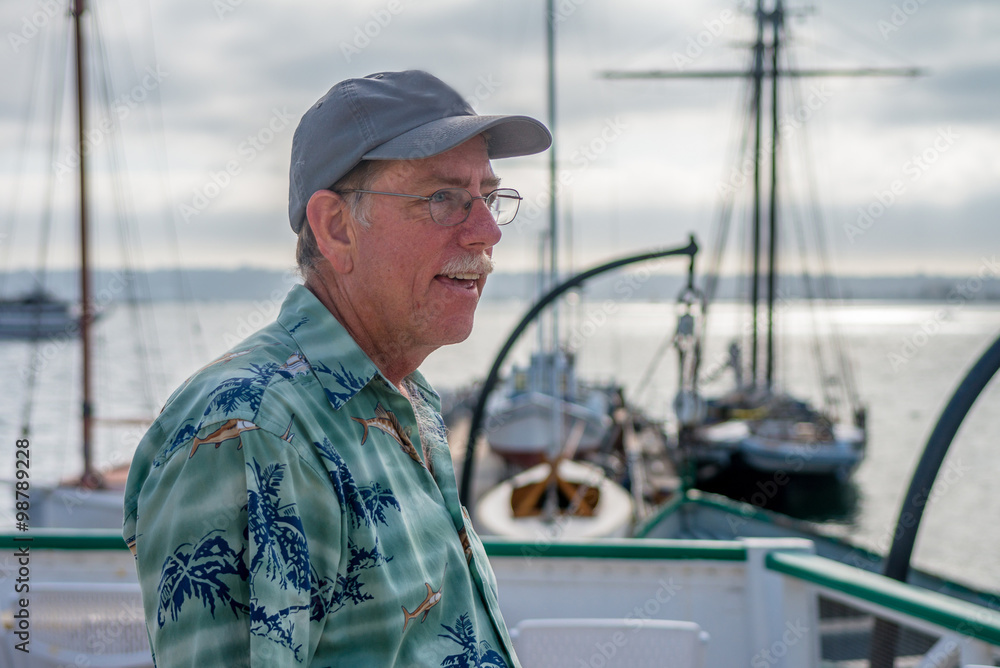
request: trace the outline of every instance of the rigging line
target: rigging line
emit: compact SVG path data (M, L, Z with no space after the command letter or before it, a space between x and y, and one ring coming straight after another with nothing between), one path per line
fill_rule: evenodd
M722 196L713 229L714 242L707 269L702 304L701 324L698 335L698 352L693 363L693 375L697 379L701 365L701 352L706 350L705 340L708 330L709 306L716 299L721 272L721 268L733 221L738 189L737 183L728 182L729 187ZM732 176L739 173L738 169L745 161L751 134L753 97L751 87L743 85L743 100L737 98L737 111L732 115L734 127L742 120L742 126L737 129L732 128L730 134L731 139L730 154L733 167L728 174ZM726 183L726 175L724 166L721 183Z
M803 216L798 208L789 203L786 208L792 221L792 225L797 243L801 268L801 274L811 326L810 346L815 366L824 405L829 410L835 407L836 401L830 392L826 380L830 377L822 351L820 336L820 330L816 306L816 294L812 277L808 269L809 254L807 237Z
M112 130L107 133L109 168L116 213L116 221L123 263L127 272L122 280L127 298L130 304L129 313L138 336L131 337L134 344L146 406L151 412L155 412L152 363L142 344L147 342L159 349L155 327L150 326L139 307L139 300L150 303L150 292L147 278L135 270L142 262L142 251L140 238L134 232L129 224L138 221L129 189L123 185L123 175L127 174L127 163L121 133L121 125L114 105L111 66L102 33L103 17L94 11L92 23L94 30L93 42L98 72L97 83ZM158 378L162 379L164 375L162 365L157 370Z
M812 277L809 271L809 246L801 213L794 203L795 199L792 195L796 190L793 180L794 170L785 170L788 195L785 199L784 208L791 220L789 226L794 233L798 248L800 269L810 320L812 324L810 340L817 376L820 380L819 385L824 405L833 406L826 385L827 372L819 337L819 326L816 315L816 296L813 289ZM793 108L802 109L801 91L797 79L788 82ZM789 48L785 53L786 65L790 68L794 61ZM789 142L785 141L781 147L784 152ZM806 163L805 168L810 168Z
M730 151L733 151L733 144L737 145L735 152L730 153L733 167L726 174L726 166L723 167L723 175L720 183L726 184L728 175L729 180L713 232L715 242L706 276L706 302L711 303L714 299L721 269L722 259L728 239L732 212L738 185L732 182L734 176L740 173L739 168L744 164L748 149L753 112L753 100L752 87L743 84L743 99L737 98L737 111L733 116L736 120L733 125L737 125L739 119L743 121L742 127L738 132L731 130L730 136L736 136L740 138L730 146ZM748 58L753 59L751 54Z
M738 131L731 131L730 136L739 137L731 145L731 166L727 176L725 166L721 183L729 186L723 195L713 231L714 243L706 274L699 348L702 351L706 350L705 341L709 327L709 305L715 301L721 276L721 268L733 221L737 200L737 195L743 184L734 182L737 176L742 175L745 183L746 176L741 169L747 159L752 132L754 112L754 98L752 86L744 84L741 88L743 92L742 99L737 98L737 111L732 115L734 129L742 121ZM700 353L694 364L695 376L699 373L701 362ZM747 68L751 67L753 56L752 51L747 53ZM744 249L741 245L739 256L744 257Z
M712 233L714 243L705 280L705 289L702 296L701 322L697 337L703 339L707 329L708 306L714 299L717 288L722 259L728 239L736 188L730 186L721 198ZM642 397L642 392L646 390L649 382L675 338L675 332L668 331L655 352L637 389L637 396ZM729 137L738 136L737 142L731 139L730 154L735 156L734 162L737 166L742 164L741 156L745 155L749 134L749 114L737 113L732 116L744 120L743 126L738 133L731 129ZM741 100L737 98L736 106L739 108L751 103L752 98L749 87L744 87L745 99ZM692 363L692 377L696 379L700 365L700 352ZM726 174L724 169L721 183L725 183ZM733 144L739 144L733 155Z
M51 52L53 56L52 70L60 72L61 76L53 76L50 102L48 159L45 164L47 177L45 203L39 228L38 273L34 277L39 286L44 288L54 199L56 174L54 168L58 151L67 69L68 23L63 23L64 32L51 46L43 45L42 53ZM26 388L22 405L21 432L25 438L30 437L39 372L44 365L42 358L42 340L36 336L31 342L26 378ZM36 87L37 79L33 79L31 98L41 107L40 85ZM26 138L31 131L23 133ZM44 58L39 58L38 62L44 62ZM29 104L29 111L35 104Z
M54 203L57 176L56 169L61 133L66 71L65 67L69 39L61 39L55 48L57 57L55 63L65 64L59 70L63 75L54 79L49 126L49 139L47 167L46 172L47 176L45 194L41 201L45 202L39 227L39 236L37 253L35 281L40 289L44 289L46 282L52 223L54 215ZM66 35L68 38L68 26L66 26Z
M825 20L853 38L856 44L860 45L869 50L877 55L880 51L872 46L872 40L868 37L858 32L853 26L848 23L843 23L834 17L830 12L825 15ZM912 66L916 64L913 61L888 48L889 44L888 40L883 39L881 46L882 53L887 55L898 62L902 62ZM836 46L826 45L827 49L836 50ZM843 53L847 54L846 49Z
M805 221L808 217L792 204L790 197L788 209L791 213L799 249L799 256L803 285L805 289L812 335L810 340L824 406L829 411L835 411L837 399L828 382L831 375L827 369L827 365L823 353L819 322L816 305L817 296L812 275L809 271L809 241ZM797 109L803 108L801 84L797 79L789 82L793 103ZM803 169L807 174L812 173L810 155L806 153L802 157ZM794 56L790 53L787 55L790 67L794 65ZM802 129L803 140L808 133L804 125ZM820 266L820 273L827 273L827 268Z
M829 246L826 234L826 226L819 200L815 171L807 167L813 164L811 158L812 154L810 135L807 131L803 133L800 145L806 167L805 173L808 197L814 223L813 229L820 266L821 275L820 282L825 303L829 304L836 300L841 301L840 291L832 269L829 253ZM837 368L840 370L840 379L848 406L852 409L857 409L861 404L860 395L851 361L847 354L844 338L833 314L827 308L829 333ZM791 61L792 67L797 64Z
M21 195L24 189L21 182L25 169L25 163L36 107L41 105L41 91L39 71L44 68L44 56L50 48L47 44L47 40L43 39L40 47L32 50L31 73L28 82L28 94L25 98L20 126L26 130L20 134L20 140L14 167L14 177L11 182L11 193L7 200L9 204L0 245L2 249L2 260L0 266L4 271L0 272L0 297L4 294L10 267L10 254L15 242ZM66 40L58 40L55 45L64 45ZM45 38L49 37L47 30L44 34ZM57 61L63 62L64 58Z
M182 271L180 244L177 226L177 210L170 206L161 206L161 218L168 248L169 256L177 270L172 272L181 308L182 322L189 323L190 327L182 327L193 359L207 359L209 355L207 342L199 313L193 306L193 299L190 279L186 271ZM169 202L173 191L170 176L164 120L159 85L150 94L150 105L142 107L147 113L154 146L154 165L160 165L163 169L156 169L161 185L164 202ZM145 2L149 38L143 42L149 47L151 61L155 71L159 71L154 25L152 17L151 2Z
M739 237L741 245L739 251L740 265L735 284L735 299L742 308L737 310L738 318L743 324L737 332L743 354L742 358L745 364L749 365L752 352L754 322L752 316L752 308L751 301L753 276L751 250L753 246L753 224L745 224ZM742 203L742 209L739 215L742 221L752 221L753 211L753 205L752 198L743 198ZM747 377L752 377L748 372Z

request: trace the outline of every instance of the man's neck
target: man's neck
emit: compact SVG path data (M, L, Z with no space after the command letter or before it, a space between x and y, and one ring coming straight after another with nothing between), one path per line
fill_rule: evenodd
M406 349L405 342L378 340L368 334L362 325L363 320L352 309L340 306L348 300L337 298L340 294L334 283L313 274L305 280L305 285L330 312L389 382L404 396L408 396L405 386L404 379L417 369L427 355Z

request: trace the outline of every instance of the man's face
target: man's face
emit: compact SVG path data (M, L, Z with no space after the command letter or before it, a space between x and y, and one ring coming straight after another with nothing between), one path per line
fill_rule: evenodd
M404 354L419 350L426 354L443 345L462 341L470 335L476 306L486 280L486 273L481 269L460 278L448 278L446 264L465 258L482 260L491 256L493 246L500 240L501 232L482 200L474 201L468 219L455 227L444 227L431 220L427 201L380 195L366 195L373 198L368 228L359 228L354 281L354 305L364 320L364 327L377 345L397 345ZM453 149L430 159L394 162L377 178L371 190L427 196L442 188L451 187L465 188L474 196L484 195L497 188L498 180L491 169L484 139L478 136Z

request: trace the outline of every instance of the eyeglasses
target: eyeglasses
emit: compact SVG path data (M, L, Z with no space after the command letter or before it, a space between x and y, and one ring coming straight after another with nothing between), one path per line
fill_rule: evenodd
M377 191L352 189L338 191L342 193L359 193L413 198L427 201L431 219L439 225L450 227L463 223L469 217L474 200L483 200L497 225L505 225L511 222L515 217L522 199L516 190L509 188L496 189L484 196L474 197L464 188L445 188L436 191L429 196L424 196Z

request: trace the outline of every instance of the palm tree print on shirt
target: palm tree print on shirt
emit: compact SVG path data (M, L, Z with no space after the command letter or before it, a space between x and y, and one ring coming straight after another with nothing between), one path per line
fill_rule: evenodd
M320 442L313 442L318 452L328 463L328 474L341 507L345 509L351 529L389 524L387 512L391 509L402 510L392 490L375 481L363 487L359 487L345 461L329 440L325 438ZM373 535L372 547L358 545L352 536L349 540L350 555L345 573L339 573L333 578L321 578L313 583L311 619L318 620L348 604L357 605L374 598L364 588L364 583L361 577L364 571L379 567L393 558L380 552L377 535Z
M258 411L264 392L273 375L280 368L277 363L271 362L263 365L253 364L240 370L250 372L250 376L241 376L229 378L218 385L210 394L211 400L205 412L206 416L216 408L226 412L233 412L246 403L254 414Z
M198 599L215 616L216 606L227 607L237 616L248 611L247 605L235 599L230 590L231 575L245 581L248 575L243 556L245 549L237 554L217 530L209 531L197 544L183 543L163 563L158 591L159 602L157 616L158 625L162 628L166 622L166 614L173 621L177 621L181 609L188 599Z
M448 632L444 634L439 634L440 637L449 639L459 644L462 648L462 653L447 656L441 664L442 668L507 668L507 663L501 654L492 648L486 640L478 641L472 624L467 614L463 614L456 620L454 628L444 624L440 625Z
M294 503L282 504L279 494L279 489L284 477L285 464L271 464L263 468L253 459L252 464L246 464L251 471L256 489L249 489L247 512L249 530L256 546L249 571L256 575L263 568L268 579L276 582L283 588L293 587L299 591L307 591L310 586L310 567L308 547L302 522L296 513Z
M322 442L313 442L321 456L332 464L333 468L328 468L328 473L341 506L346 508L353 528L378 524L389 524L385 513L386 509L393 508L400 512L400 506L392 491L376 482L364 487L358 487L349 468L344 460L328 439L324 438Z
M324 391L333 408L338 409L351 398L357 394L367 384L368 380L355 375L341 363L339 371L334 371L324 364L320 362L312 365L314 372L330 375L347 392L339 393L324 387Z

